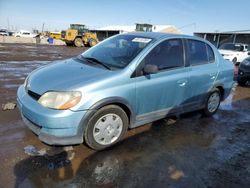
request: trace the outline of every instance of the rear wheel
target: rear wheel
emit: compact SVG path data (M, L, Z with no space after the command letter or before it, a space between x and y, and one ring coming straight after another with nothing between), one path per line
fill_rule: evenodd
M115 105L110 105L104 107L100 109L92 116L87 125L85 132L85 141L89 147L90 147L96 150L101 150L111 146L120 141L126 132L128 127L128 118L124 110L119 107Z
M217 89L216 89L211 92L210 93L206 101L205 108L203 110L203 115L209 117L216 113L216 111L217 111L220 104L221 98L221 94L219 90Z
M81 38L75 38L74 43L75 46L78 47L82 47L83 46L83 42Z
M97 44L97 40L93 39L90 39L89 42L89 46L91 47L96 45Z

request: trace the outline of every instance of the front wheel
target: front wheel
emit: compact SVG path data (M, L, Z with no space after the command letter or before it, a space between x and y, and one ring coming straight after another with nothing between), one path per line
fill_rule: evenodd
M127 130L129 121L127 116L123 109L115 105L109 105L100 109L92 116L87 125L85 132L85 141L88 146L96 150L101 150L109 147L120 141L126 132Z
M82 47L83 46L83 42L81 38L75 38L74 43L75 46L78 47Z
M210 93L206 101L205 108L203 110L203 115L207 117L209 117L216 113L216 111L217 111L220 104L221 99L221 95L219 90L217 89L216 89L211 92Z

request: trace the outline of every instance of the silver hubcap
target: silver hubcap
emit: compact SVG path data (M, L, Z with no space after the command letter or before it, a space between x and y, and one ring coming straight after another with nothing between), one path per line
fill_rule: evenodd
M216 92L214 93L209 97L208 102L208 111L212 113L215 112L219 105L220 99L220 97L218 93Z
M93 137L95 141L99 144L104 145L108 145L113 143L118 139L121 134L123 126L123 124L122 120L118 115L114 114L107 114L98 119L98 120L94 126L93 133Z

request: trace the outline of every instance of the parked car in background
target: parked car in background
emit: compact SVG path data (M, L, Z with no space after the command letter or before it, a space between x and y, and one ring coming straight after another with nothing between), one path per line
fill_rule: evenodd
M233 64L224 59L212 44L202 39L190 36L151 32L133 33L117 35L106 40L89 49L78 57L53 63L32 72L26 79L24 84L19 87L17 95L18 104L24 121L31 130L38 135L39 139L50 145L65 145L78 144L84 142L95 150L101 150L111 146L122 139L128 128L134 128L170 116L196 110L201 110L205 116L212 116L217 110L220 104L229 94L233 85Z
M5 29L0 29L0 36L9 36L9 34L7 30Z
M241 62L239 66L237 80L239 85L244 86L249 80L250 82L250 57L247 58Z
M248 53L248 46L247 44L237 43L224 43L219 47L219 51L224 58L228 60L233 62L233 63L237 65L241 62L246 58L249 56Z
M25 30L21 30L13 36L18 37L24 37L33 38L37 36L39 34L33 34L29 31Z

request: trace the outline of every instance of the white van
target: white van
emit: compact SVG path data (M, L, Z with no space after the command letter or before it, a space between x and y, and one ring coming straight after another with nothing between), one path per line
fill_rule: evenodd
M21 30L13 36L18 37L24 37L33 38L37 36L36 34L33 34L29 31L25 30Z

